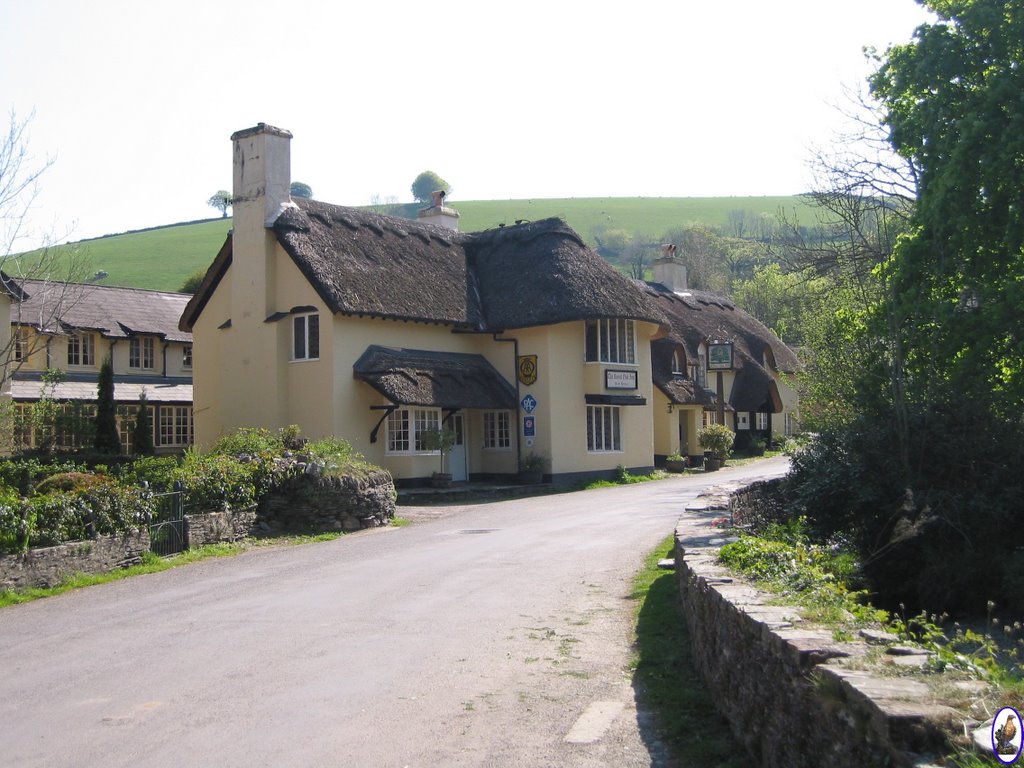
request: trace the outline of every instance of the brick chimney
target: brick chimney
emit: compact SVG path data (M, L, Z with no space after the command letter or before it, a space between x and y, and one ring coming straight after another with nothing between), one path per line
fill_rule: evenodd
M662 244L662 257L653 262L652 266L653 276L653 282L659 283L675 293L679 293L688 290L686 265L676 258L676 244Z
M418 220L456 231L460 230L458 222L460 215L456 209L444 206L444 201L446 194L444 190L432 191L432 206L417 211Z

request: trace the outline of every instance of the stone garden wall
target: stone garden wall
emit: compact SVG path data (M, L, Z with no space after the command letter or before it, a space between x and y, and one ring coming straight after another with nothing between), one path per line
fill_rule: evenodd
M201 514L187 514L185 518L185 538L188 548L198 548L209 544L239 541L253 534L257 525L257 515L256 506L243 509L200 513Z
M392 476L386 470L374 470L365 477L333 477L302 475L291 480L261 504L258 511L258 524L261 529L272 531L352 531L364 528L386 525L395 516L396 492Z
M33 549L26 553L0 556L0 589L20 591L35 587L51 587L60 584L65 578L77 574L97 574L124 568L141 563L143 553L150 549L149 531L145 528L136 533L119 536L104 536L93 540L68 543L52 547Z
M731 504L725 496L718 503L699 498L689 508L676 529L675 563L683 608L691 639L693 661L739 742L763 768L899 766L927 765L929 755L949 752L945 733L958 716L953 710L930 702L929 690L923 683L903 677L873 675L858 660L867 656L870 641L887 642L881 633L865 633L867 639L836 643L830 631L802 628L797 608L770 604L768 596L731 574L717 562L718 549L726 540L715 526L728 520L720 516ZM754 497L765 488L737 494L737 508L749 509ZM907 658L908 662L920 666L924 657Z

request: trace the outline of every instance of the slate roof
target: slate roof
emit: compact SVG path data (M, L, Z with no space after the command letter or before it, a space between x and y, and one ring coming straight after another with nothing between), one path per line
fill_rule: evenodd
M279 242L333 313L439 323L465 329L492 332L600 317L621 317L652 322L667 327L668 319L646 298L642 287L621 275L590 249L569 226L557 218L474 233L462 233L428 224L297 198L277 219L273 228ZM233 257L230 236L181 318L181 326L190 330Z
M671 373L672 354L677 344L683 346L689 363L697 361L699 344L709 339L733 341L734 351L735 378L728 404L738 412L761 411L780 412L783 406L775 379L762 363L765 357L782 373L792 373L799 367L796 355L769 329L726 297L704 291L688 290L675 293L659 283L645 283L647 293L670 319L671 330L667 338L655 342L652 348L652 368L654 383L676 404L714 404L715 396L692 383L683 383Z
M52 282L37 280L18 281L27 296L11 309L11 323L33 326L43 332L59 334L67 333L76 329L97 331L107 338L126 338L138 334L154 335L170 341L192 343L192 333L179 329L179 321L190 297L185 294L86 284Z
M193 398L193 387L191 379L133 376L114 375L114 400L119 403L137 403L143 389L150 404L165 403L177 403L191 405ZM49 396L58 401L96 401L98 386L96 374L65 373L65 380L54 386ZM40 371L18 371L11 382L11 396L14 401L38 401L43 395L43 384Z
M355 378L365 381L392 403L399 405L414 405L450 408L515 409L515 390L483 356L474 354L453 353L386 347L371 344L353 366Z

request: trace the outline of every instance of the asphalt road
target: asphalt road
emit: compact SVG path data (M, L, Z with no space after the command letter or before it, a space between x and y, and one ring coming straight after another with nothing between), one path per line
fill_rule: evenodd
M628 665L634 607L627 594L644 555L673 530L685 503L709 483L783 473L787 461L774 459L744 467L624 487L448 509L442 514L407 509L419 522L407 527L366 532L324 543L262 550L117 582L0 610L0 766L187 766L615 766L670 765L643 711L638 713Z

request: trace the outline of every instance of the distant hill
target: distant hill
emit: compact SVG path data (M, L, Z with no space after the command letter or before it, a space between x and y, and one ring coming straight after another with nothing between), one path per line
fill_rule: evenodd
M795 212L801 221L812 221L813 213L801 197L651 198L583 198L487 201L454 201L450 204L460 212L460 228L464 231L478 231L521 220L537 220L554 216L565 219L591 246L595 245L593 232L608 229L623 229L633 234L657 238L671 229L698 224L713 227L727 227L732 211L744 211L754 215L776 216L782 210L792 217ZM59 246L60 252L84 261L87 275L106 271L103 283L109 285L171 291L178 291L188 276L210 265L233 223L231 218L218 218L120 234ZM418 204L387 206L390 214L414 218Z

